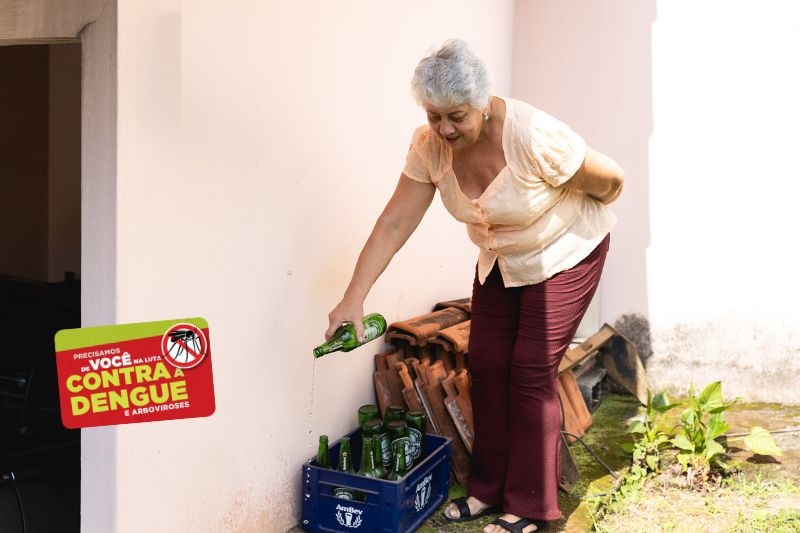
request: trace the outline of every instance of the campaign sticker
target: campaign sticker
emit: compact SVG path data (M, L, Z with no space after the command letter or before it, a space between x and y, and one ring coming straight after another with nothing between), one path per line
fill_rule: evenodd
M193 318L60 330L55 335L56 359L62 424L70 429L210 416L215 410L209 329L203 318Z

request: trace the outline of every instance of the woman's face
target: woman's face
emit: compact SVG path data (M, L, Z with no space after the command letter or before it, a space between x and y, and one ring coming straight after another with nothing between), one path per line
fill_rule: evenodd
M459 150L472 146L480 137L485 123L482 111L467 104L443 108L438 108L430 104L425 106L428 123L431 129L450 145L453 150Z

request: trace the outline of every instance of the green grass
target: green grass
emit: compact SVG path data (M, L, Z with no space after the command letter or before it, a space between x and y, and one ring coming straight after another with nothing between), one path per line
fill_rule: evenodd
M597 520L594 529L584 530L606 533L657 531L661 532L690 533L697 531L723 531L733 533L795 533L800 532L800 489L794 480L784 479L773 479L772 472L764 469L748 473L739 472L725 479L720 487L697 491L661 486L653 482L643 487L616 493L597 512Z
M767 512L747 513L747 516L743 516L730 532L732 533L747 533L758 532L781 533L797 533L800 529L800 511L791 510L784 510L774 513Z

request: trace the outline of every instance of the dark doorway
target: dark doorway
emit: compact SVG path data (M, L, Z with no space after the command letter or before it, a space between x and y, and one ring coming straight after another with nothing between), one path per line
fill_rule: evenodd
M0 46L0 70L4 77L0 89L0 454L0 531L10 533L80 532L80 431L66 429L61 425L55 362L54 335L60 329L80 327L80 251L81 53L80 43Z

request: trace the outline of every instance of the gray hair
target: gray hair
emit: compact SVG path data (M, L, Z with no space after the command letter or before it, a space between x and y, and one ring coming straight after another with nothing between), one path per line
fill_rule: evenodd
M445 42L440 48L421 60L415 70L411 85L413 95L419 105L431 104L437 107L446 107L467 104L482 110L488 103L491 93L491 83L485 63L475 55L467 43L457 39L452 39Z

